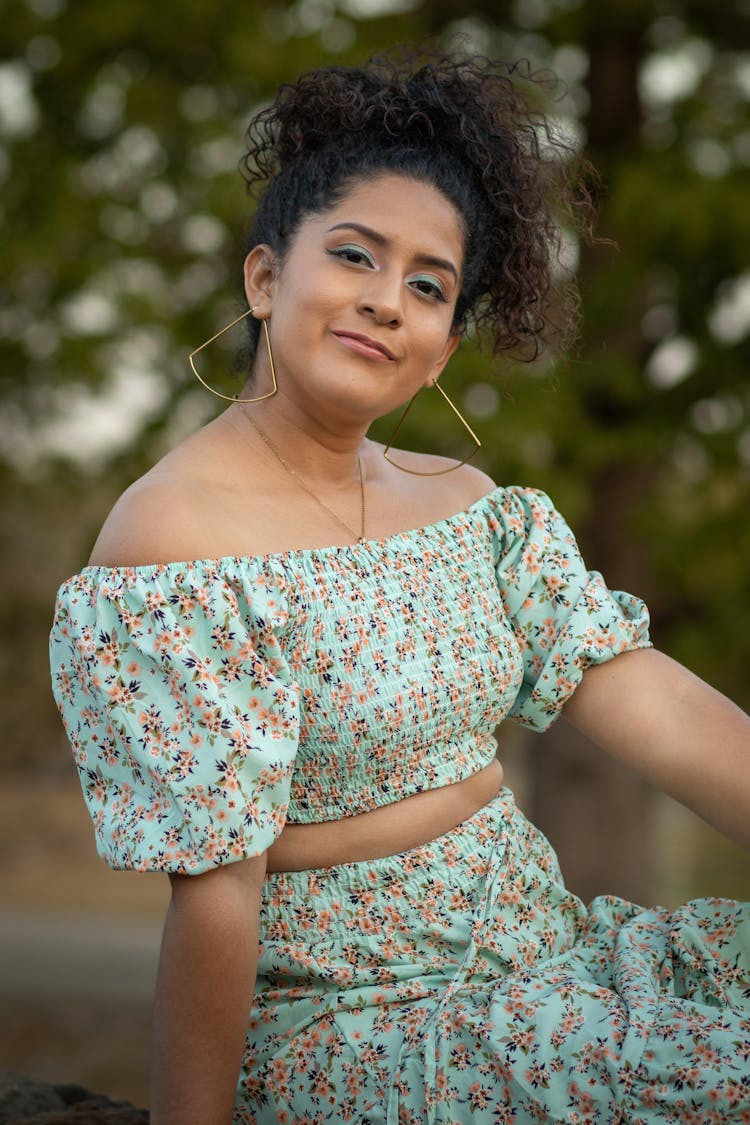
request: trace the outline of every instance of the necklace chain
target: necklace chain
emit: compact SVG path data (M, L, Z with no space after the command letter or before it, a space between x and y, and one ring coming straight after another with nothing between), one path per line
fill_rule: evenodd
M316 502L323 509L359 543L365 543L365 497L364 478L361 457L358 456L358 464L360 491L361 514L359 534L318 496L300 474L288 463L265 433L247 411L241 405L240 409L243 415L264 443L286 471Z

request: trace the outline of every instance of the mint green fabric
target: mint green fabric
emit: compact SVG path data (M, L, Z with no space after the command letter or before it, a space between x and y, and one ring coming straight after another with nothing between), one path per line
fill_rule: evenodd
M587 571L568 527L545 495L530 489L499 488L446 520L363 544L147 566L86 569L61 586L51 637L52 684L71 743L102 856L113 866L195 873L266 849L286 823L339 819L465 778L487 765L495 755L494 729L507 716L541 731L557 716L589 665L649 644L647 610L637 598L608 590L600 574Z
M103 856L115 867L197 873L267 849L286 823L339 819L462 779L492 761L495 727L507 717L541 731L554 720L590 665L649 644L647 611L638 599L607 588L600 574L586 570L569 529L547 497L531 489L497 489L464 511L426 527L357 545L149 566L86 569L60 588L51 640L53 682ZM442 837L384 859L267 876L261 902L258 974L232 1125L465 1125L573 1125L750 1122L750 906L718 900L700 900L672 913L602 897L586 908L564 885L554 852L505 791Z
M494 800L446 834L395 856L304 871L271 873L266 880L260 918L260 960L233 1125L318 1124L381 1125L740 1125L750 1120L750 904L714 899L697 900L673 910L642 908L612 896L597 897L588 908L566 888L553 849L503 789Z

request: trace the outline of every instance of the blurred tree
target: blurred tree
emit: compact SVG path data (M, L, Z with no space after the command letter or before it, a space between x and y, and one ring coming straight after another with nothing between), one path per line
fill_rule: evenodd
M550 106L558 126L586 145L602 179L599 243L586 249L570 241L570 262L579 261L585 323L576 353L554 363L505 370L494 382L481 355L467 347L449 376L484 433L484 464L500 481L518 480L548 489L579 533L587 556L616 585L645 595L652 608L657 642L747 707L749 577L750 401L746 377L750 331L748 172L750 154L748 25L743 0L714 5L702 0L473 0L469 7L457 0L311 0L265 5L226 0L220 11L204 0L154 6L143 0L5 0L0 71L0 168L5 269L0 297L3 490L19 529L29 503L42 513L41 539L53 529L67 540L56 563L50 540L43 581L29 582L27 536L10 536L3 549L6 636L16 641L22 605L41 658L45 615L37 608L69 565L76 566L107 502L170 443L209 417L215 406L188 380L184 354L239 310L240 228L247 210L235 168L248 116L281 81L322 62L359 60L380 47L430 33L505 58L525 57L563 77L568 92ZM536 755L537 817L559 847L571 884L585 896L607 889L645 900L650 897L649 801L642 788L558 729L538 741L551 748ZM46 754L54 719L15 690L7 708L15 733L9 756L18 764ZM440 406L427 402L406 438L452 452ZM5 646L4 681L12 682L16 649Z

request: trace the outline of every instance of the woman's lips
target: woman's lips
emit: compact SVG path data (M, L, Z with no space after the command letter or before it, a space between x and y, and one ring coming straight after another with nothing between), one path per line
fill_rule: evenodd
M383 362L393 362L396 358L385 346L370 338L361 334L342 332L334 332L333 335L351 350L368 357Z

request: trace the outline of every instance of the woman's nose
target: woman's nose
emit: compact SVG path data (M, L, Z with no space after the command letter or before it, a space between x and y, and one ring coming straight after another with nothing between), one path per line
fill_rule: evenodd
M364 315L372 318L378 323L396 325L400 324L403 318L402 300L403 290L401 279L389 278L384 275L372 278L360 298L358 304L359 311Z

